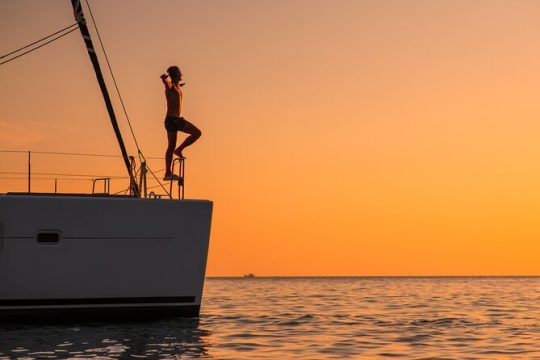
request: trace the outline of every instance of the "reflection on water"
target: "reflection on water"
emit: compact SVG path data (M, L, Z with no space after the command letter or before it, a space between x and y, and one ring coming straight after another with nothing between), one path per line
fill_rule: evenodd
M33 325L1 326L0 349L0 359L16 358L35 359L92 358L108 359L125 358L139 358L143 359L164 358L177 358L181 357L197 358L207 354L208 347L204 338L208 334L199 324L198 319L179 319L175 320L144 322L126 322L113 324L101 323L94 323L44 326L40 325Z
M511 358L540 359L540 278L269 278L207 279L200 319L181 319L153 322L41 326L0 326L0 359L91 358L109 359L164 358L268 359L301 358L318 359L322 358L493 359Z

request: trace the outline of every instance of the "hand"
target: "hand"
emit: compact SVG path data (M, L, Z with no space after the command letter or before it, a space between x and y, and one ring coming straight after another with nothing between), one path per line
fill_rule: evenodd
M159 77L163 80L164 80L169 76L167 74L163 74Z

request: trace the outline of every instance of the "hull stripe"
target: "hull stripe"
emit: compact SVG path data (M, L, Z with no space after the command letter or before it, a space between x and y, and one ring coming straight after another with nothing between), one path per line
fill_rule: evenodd
M195 296L181 296L179 297L135 297L113 298L82 298L60 299L0 299L0 306L4 307L9 306L44 306L79 305L98 305L121 304L166 304L189 303L195 303Z

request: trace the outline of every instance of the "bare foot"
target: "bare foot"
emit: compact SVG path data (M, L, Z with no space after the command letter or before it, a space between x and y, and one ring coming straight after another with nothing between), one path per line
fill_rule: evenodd
M181 178L175 174L166 174L163 179L165 181L180 180Z
M186 159L184 155L183 157L182 150L176 149L174 152L174 154L180 158L181 159Z

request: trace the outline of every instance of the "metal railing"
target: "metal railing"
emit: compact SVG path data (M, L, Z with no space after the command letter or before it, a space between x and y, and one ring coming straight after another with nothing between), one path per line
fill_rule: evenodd
M133 194L131 184L119 191L111 193L111 180L120 180L130 182L129 176L63 173L47 172L34 172L32 167L34 159L33 155L37 154L41 155L95 157L102 157L119 158L120 156L115 155L80 153L44 152L40 151L22 151L0 150L0 153L17 153L26 156L26 172L22 171L3 171L0 167L0 180L26 180L26 192L30 194L33 193L33 183L36 181L54 181L54 194L59 194L59 181L91 181L92 187L91 194L113 196L118 195L139 196L143 198L159 199L166 198L173 199L173 181L170 182L168 189L156 175L166 170L151 171L146 161L141 161L140 165L137 169L137 162L134 157L130 157L132 174L137 183L140 194ZM185 183L185 163L184 159L176 158L172 164L173 175L178 164L178 180L174 180L178 183L177 199L184 199L185 193L184 187ZM160 157L147 157L146 160L164 160ZM1 175L15 175L19 177L4 177ZM165 193L158 193L156 188L160 188ZM0 164L4 164L4 161L0 161Z
M172 197L173 191L173 181L177 181L178 187L178 198L180 199L184 199L185 177L185 159L183 158L175 158L172 163L172 168L170 173L175 174L175 165L177 162L179 166L179 170L178 179L176 180L171 180L170 182L169 193Z
M110 179L109 177L106 177L102 178L97 178L92 180L92 194L103 194L110 195ZM95 189L97 181L98 182L101 181L103 182L103 192L101 193L96 193Z

